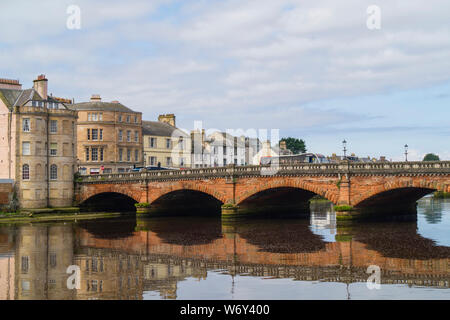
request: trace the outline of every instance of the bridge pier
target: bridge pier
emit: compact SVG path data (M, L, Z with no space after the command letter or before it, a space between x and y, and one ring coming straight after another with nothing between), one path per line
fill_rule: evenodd
M310 202L292 203L279 204L273 205L275 204L246 205L239 206L230 204L223 205L221 209L222 219L229 220L244 218L264 217L283 218L289 217L302 218L309 217L310 213Z
M353 220L359 220L384 219L391 217L397 220L399 219L404 220L412 220L416 219L417 215L417 202L414 201L409 203L382 205L366 207L358 207L354 208L350 206L348 210L336 210L336 218L338 221Z

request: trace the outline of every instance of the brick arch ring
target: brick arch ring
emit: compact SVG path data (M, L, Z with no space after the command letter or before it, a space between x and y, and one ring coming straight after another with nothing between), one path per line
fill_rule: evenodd
M137 202L142 202L141 199L141 195L138 193L134 192L125 184L123 185L110 185L103 188L100 192L92 191L82 195L86 195L78 202L82 203L97 195L99 195L105 193L115 193L123 195L128 197L131 198Z
M336 185L331 185L327 187L318 186L313 183L308 183L305 181L293 181L291 180L285 181L285 179L280 181L270 182L266 184L262 183L257 183L254 187L242 193L236 197L236 202L238 206L240 204L250 197L257 194L257 193L271 189L282 188L294 188L312 192L323 197L336 204L339 198L339 193Z
M393 190L405 188L430 189L438 191L443 191L450 192L450 185L443 183L439 180L428 180L424 179L416 180L410 179L412 180L398 180L390 182L387 182L371 189L371 192L367 194L359 194L354 196L353 205L356 207L361 203L381 193Z
M149 188L148 192L149 204L153 203L162 197L168 194L173 192L186 190L187 191L195 191L206 194L210 196L223 203L227 203L227 194L218 191L206 186L197 183L186 183L186 182L181 185L176 186L172 186L161 189L156 189Z

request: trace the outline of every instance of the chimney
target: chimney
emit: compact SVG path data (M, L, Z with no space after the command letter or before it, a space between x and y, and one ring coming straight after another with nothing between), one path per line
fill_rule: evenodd
M280 141L280 142L279 146L281 150L286 150L287 148L286 141Z
M99 94L92 94L92 95L90 99L91 102L101 102L101 98Z
M21 90L22 88L22 86L19 82L19 80L15 80L9 79L0 78L0 89L6 89Z
M111 103L117 104L121 103L117 100L113 100L115 101L111 101Z
M48 81L45 76L45 75L42 74L38 76L37 79L32 82L34 82L33 87L36 92L45 100L47 100L48 96Z
M166 123L170 125L175 127L175 115L173 114L167 114L163 115L159 115L158 117L158 121L164 123Z

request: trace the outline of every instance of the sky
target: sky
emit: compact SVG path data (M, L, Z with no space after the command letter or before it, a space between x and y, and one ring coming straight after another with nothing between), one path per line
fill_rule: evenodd
M342 0L276 0L151 0L95 0L46 0L34 1L0 1L0 78L19 79L26 89L38 75L45 74L49 80L49 92L58 97L74 98L76 102L88 101L92 94L100 94L103 101L117 100L134 110L142 112L145 120L155 120L159 114L176 113L178 127L188 130L194 128L194 121L201 121L204 129L241 129L245 131L278 129L280 137L292 136L305 140L308 151L329 155L333 153L342 154L342 141L346 139L348 152L371 157L385 156L396 161L404 160L404 145L409 144L408 160L421 160L426 153L436 153L444 160L450 160L450 3L446 0ZM367 8L373 4L379 8L379 29L368 29L367 22L375 16ZM80 29L68 28L67 22L73 22L76 15L67 11L72 4L80 9Z

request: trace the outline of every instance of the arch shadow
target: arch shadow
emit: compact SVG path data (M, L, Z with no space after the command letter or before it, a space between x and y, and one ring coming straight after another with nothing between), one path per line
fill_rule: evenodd
M196 217L187 217L182 219L175 217L157 217L159 218L143 219L138 219L138 229L141 231L147 231L154 232L164 243L176 245L187 246L210 244L222 237L221 228L221 220L216 218Z
M136 209L134 205L137 201L129 196L121 193L113 192L104 192L92 196L82 202L79 206L81 211L90 212L136 212Z
M153 213L161 213L165 215L176 215L203 216L205 215L210 216L220 215L222 202L209 194L201 191L189 189L179 189L167 193L161 196L152 202L151 203Z
M418 233L417 222L401 222L397 221L393 222L361 223L348 225L346 231L352 234L354 240L366 244L368 249L373 250L379 253L384 257L405 259L418 260L441 259L450 259L450 247L437 245L435 241L424 237Z
M120 239L127 238L133 236L136 228L136 219L132 218L105 219L97 220L83 220L78 223L77 230L82 229L86 231L97 238L102 239Z
M283 216L288 215L307 216L310 212L310 205L309 200L318 194L311 191L296 187L273 187L256 192L239 202L238 205L241 211L254 214L252 215L266 215Z
M417 201L426 195L436 191L435 189L414 187L401 187L388 190L375 194L364 199L355 205L356 208L371 208L388 206L391 207L402 207L414 205Z
M292 219L276 220L257 220L247 221L237 224L235 228L237 233L249 243L258 247L260 252L289 254L298 253L314 253L325 249L326 243L320 235L317 235L312 232L308 220L300 220Z

